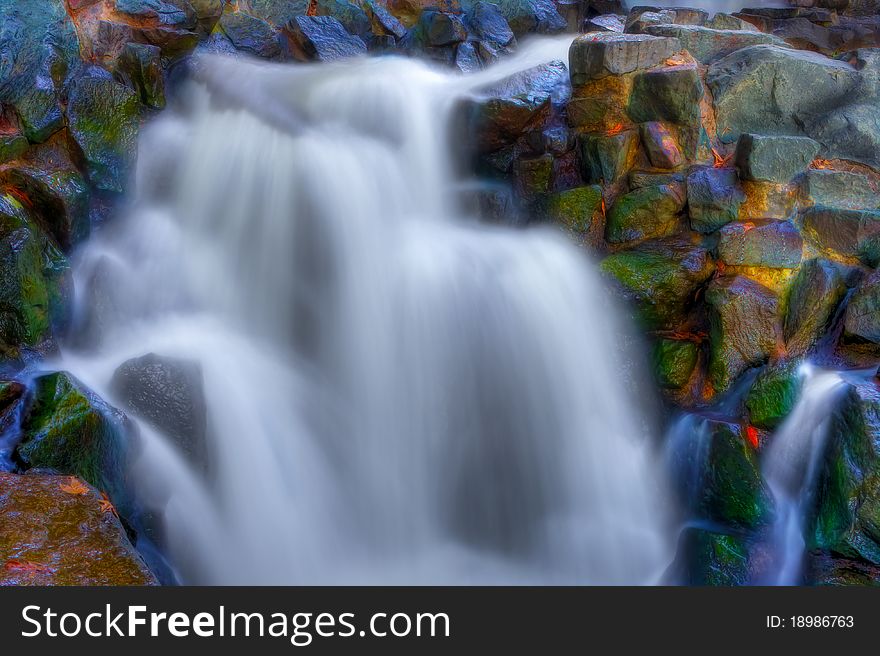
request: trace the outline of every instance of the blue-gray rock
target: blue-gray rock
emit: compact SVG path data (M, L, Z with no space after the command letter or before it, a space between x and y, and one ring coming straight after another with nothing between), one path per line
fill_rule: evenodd
M783 328L783 334L789 355L796 357L808 352L824 337L829 334L829 330L834 314L847 291L846 279L840 266L830 261L821 259L812 259L802 265L790 288Z
M123 49L118 61L119 70L138 93L141 101L145 106L155 109L161 109L165 107L166 100L165 95L164 76L161 60L161 49L157 46L135 43L127 43Z
M500 11L507 20L510 27L516 35L520 36L527 33L557 33L565 30L567 26L565 19L559 14L556 4L553 0L498 0L497 4Z
M826 169L809 169L804 175L802 180L803 192L807 200L816 205L850 209L873 209L880 208L880 193L872 187L867 176L859 173Z
M822 249L827 249L845 257L858 258L868 266L875 267L880 259L880 210L855 210L817 206L809 209L804 213L803 224L807 235Z
M154 20L160 24L189 30L196 28L198 20L194 9L188 0L115 0L115 7L118 12L137 18Z
M611 75L619 75L656 66L680 50L680 44L676 38L658 37L646 35L608 33L582 34L574 40L570 48L569 56L572 84L576 86L582 85L592 79L596 79Z
M310 4L310 0L249 0L250 12L253 15L268 22L277 28L281 28L296 17L306 15Z
M297 16L286 25L285 29L293 56L303 61L317 60L322 61L332 61L366 54L367 48L363 40L347 32L337 19L327 16Z
M872 98L867 102L862 102L833 110L815 120L806 127L807 133L822 144L822 154L829 158L843 158L860 162L876 168L880 168L880 98Z
M880 345L880 272L876 271L863 280L850 300L845 314L844 325L845 335L851 339L870 342Z
M316 0L315 5L317 16L329 16L337 19L349 33L359 37L366 42L371 41L373 34L371 21L365 11L358 5L347 0Z
M687 178L687 192L691 227L698 232L708 234L737 219L740 207L744 201L745 197L735 171L731 169L705 168L693 172Z
M219 25L223 32L236 49L241 50L265 59L273 59L279 57L282 51L278 33L269 23L256 17L243 12L225 14L220 18Z
M736 222L725 225L719 231L718 256L726 265L735 266L793 269L800 265L803 249L803 241L799 232L790 221L771 221L743 223Z
M504 16L499 10L497 5L481 1L474 4L470 12L466 16L466 25L469 31L481 41L500 47L511 45L515 39L514 34Z
M700 63L707 64L743 48L756 45L774 45L785 48L789 47L785 41L775 36L755 31L745 31L725 29L712 29L708 27L693 25L672 25L666 24L645 26L643 33L652 35L677 38L685 49Z
M738 140L735 155L735 163L743 180L787 183L806 170L817 155L820 147L816 141L806 137L780 136L767 136L748 134L742 134Z
M400 20L396 17L384 6L378 0L366 0L363 7L365 12L370 19L374 35L381 36L391 36L395 38L400 39L404 37L406 33L406 28Z
M458 45L456 49L455 60L455 64L458 69L465 73L471 73L482 69L482 64L477 49L473 42L463 42Z
M696 65L678 65L658 68L638 73L635 77L627 111L634 122L665 121L681 125L694 125L700 121L700 103L705 91Z

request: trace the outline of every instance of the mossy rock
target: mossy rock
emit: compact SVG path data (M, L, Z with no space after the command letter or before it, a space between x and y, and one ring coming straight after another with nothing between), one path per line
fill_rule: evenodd
M655 374L661 387L676 389L684 387L690 379L698 361L698 347L694 342L666 339L660 339L654 347L653 357Z
M591 185L572 189L550 195L547 201L547 214L550 219L564 226L572 232L583 234L589 232L592 226L597 212L600 208L602 203L602 188L598 185Z
M611 243L619 243L667 236L674 233L679 226L679 216L685 205L685 196L682 189L676 185L661 185L637 189L619 197L608 212L605 235L606 240Z
M738 535L721 533L697 528L687 528L683 535L681 548L684 554L685 574L683 584L700 586L739 586L748 584L750 579L750 546L744 538Z
M129 515L133 509L126 479L131 447L132 426L124 414L107 403L66 372L57 372L37 377L33 384L33 398L22 425L22 439L16 450L16 455L26 468L46 468L77 476L109 495L123 516Z
M578 139L583 179L591 183L613 183L620 179L632 169L638 152L639 136L637 130L625 130L616 134L581 134Z
M799 362L792 361L779 366L771 366L766 368L757 376L746 398L746 406L748 410L751 424L758 428L770 430L776 429L790 413L796 403L799 396L802 384L802 378L798 370Z
M791 285L786 306L786 312L783 328L783 334L789 354L797 356L810 352L813 348L828 332L833 316L847 292L846 277L840 266L833 262L821 259L812 259L802 265Z
M98 491L71 477L41 473L24 475L0 473L0 515L3 519L3 529L0 533L0 585L154 585L158 582L128 540L125 530L112 512L103 509Z

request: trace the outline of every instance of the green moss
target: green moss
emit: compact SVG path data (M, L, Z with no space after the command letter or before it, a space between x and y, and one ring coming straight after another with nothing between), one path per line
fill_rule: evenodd
M661 339L656 344L654 350L654 367L657 378L661 386L668 388L680 388L687 384L697 363L698 355L698 346L692 342L666 339Z
M749 412L750 421L755 427L771 430L779 426L792 410L798 398L803 380L798 372L798 362L790 362L783 365L768 367L759 374L750 390L746 399L746 406Z
M593 225L594 218L602 203L602 188L598 185L590 185L553 194L548 198L547 211L550 218L576 233L587 233Z
M698 529L690 529L685 539L688 556L688 583L692 585L715 586L726 586L743 585L749 583L749 549L747 543L740 537Z
M685 201L684 196L676 187L662 185L641 188L626 194L617 199L608 214L605 235L608 242L617 243L666 236L674 232L678 226L679 220L678 214L682 211Z

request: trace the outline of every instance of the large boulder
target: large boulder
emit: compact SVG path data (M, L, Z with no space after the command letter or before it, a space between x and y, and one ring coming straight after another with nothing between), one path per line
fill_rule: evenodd
M161 50L158 46L136 43L127 43L124 47L118 60L118 70L136 91L142 104L153 109L164 109L166 101L164 77L161 59Z
M690 527L683 531L677 558L677 568L680 578L674 582L697 586L747 586L750 581L752 569L750 546L746 539L737 531L726 533L707 530L702 528Z
M277 28L281 28L296 17L306 15L312 0L249 0L250 13L259 18L266 21Z
M684 164L685 160L682 150L672 130L665 124L661 122L645 122L640 127L640 134L642 144L650 162L654 167L662 169L674 169Z
M780 306L779 300L773 292L750 278L738 275L718 277L710 283L705 292L705 299L709 309L710 329L710 349L709 372L710 382L716 392L725 392L746 369L766 362L781 346Z
M115 7L116 11L136 19L155 21L160 24L185 29L193 29L197 26L198 18L195 10L188 0L115 0Z
M566 20L560 15L554 0L498 0L496 4L502 14L507 20L510 27L516 35L522 35L528 33L554 33L564 31L567 26Z
M849 258L858 258L867 265L873 267L880 263L880 210L854 210L817 206L807 210L802 218L805 232L818 247Z
M653 361L655 374L661 387L669 389L678 389L683 387L689 382L698 362L699 350L698 345L692 341L668 339L659 339L655 345L653 352Z
M706 79L714 98L719 138L728 143L736 141L741 133L753 133L777 135L804 135L804 126L813 123L831 109L849 99L860 83L860 73L848 62L830 59L816 53L795 50L769 45L758 45L739 50L711 64Z
M863 174L847 171L823 169L809 169L803 177L803 193L807 201L813 204L837 208L858 209L880 209L880 192L871 185L867 176Z
M869 342L880 345L880 272L876 271L863 280L849 302L846 312L844 322L845 336L851 340Z
M207 419L201 368L197 362L151 354L125 361L115 372L111 381L111 389L114 396L127 411L143 419L171 438L192 464L200 469L206 467L206 431Z
M633 167L638 154L639 136L637 130L624 130L614 134L602 133L581 134L578 138L578 145L583 179L591 183L602 183L611 184L616 182L628 174Z
M68 98L67 113L70 132L82 151L90 181L97 189L121 193L127 180L135 153L139 126L139 95L126 86L109 78L97 77L82 77L73 82Z
M363 55L368 51L366 45L360 37L350 34L337 19L329 16L296 16L286 25L284 30L294 57L302 61L331 61Z
M827 157L848 159L860 162L876 168L880 168L880 98L872 98L865 102L857 103L832 111L815 119L807 128L808 133L823 145L823 154Z
M815 141L806 137L780 136L767 136L748 134L742 134L738 140L735 155L735 163L743 180L787 183L806 170L819 152L820 145Z
M688 51L696 60L703 64L708 64L735 51L754 45L775 45L781 47L787 47L786 42L775 36L755 31L744 31L740 29L713 29L704 26L690 25L659 24L647 26L642 30L646 34L665 37L673 37L679 40L681 47Z
M682 125L694 125L700 120L700 104L704 91L699 71L695 65L682 64L657 68L637 74L634 80L628 110L629 114L633 121L640 123L650 121L665 121Z
M264 20L243 12L223 14L219 22L220 28L236 49L267 59L274 59L279 57L282 51L278 33L274 27Z
M608 213L605 234L607 242L620 243L669 236L678 230L681 214L686 200L683 189L678 185L662 185L641 188L625 194L617 199Z
M602 194L602 188L598 185L592 185L574 188L553 194L547 199L547 214L550 219L562 225L572 232L582 235L589 233L595 222L603 201Z
M127 471L132 449L130 423L126 417L65 371L38 376L33 383L33 399L22 422L22 438L16 450L16 456L25 468L48 468L64 474L75 475L109 495L123 516L129 516L134 508L127 482Z
M830 261L821 259L812 259L802 265L790 287L783 329L783 334L789 354L797 356L810 352L819 341L828 334L832 320L837 309L847 292L846 276L839 265Z
M759 373L746 396L745 403L751 425L761 429L772 430L776 429L792 411L799 397L802 385L802 377L799 371L799 361L790 361L784 363L768 366Z
M803 248L803 241L798 231L791 222L770 220L758 223L730 223L719 229L718 258L727 265L734 266L794 269L800 264Z
M698 232L708 234L737 219L739 215L740 207L746 199L734 169L712 168L703 168L693 171L687 178L687 194L691 228Z
M612 75L619 75L653 67L665 61L680 49L680 43L674 38L632 34L620 34L608 32L588 34L577 37L570 47L569 56L572 84L578 87L590 80Z
M480 41L487 42L497 47L505 47L511 45L515 40L515 36L506 19L499 9L497 5L487 2L480 1L475 3L470 11L465 17L466 25L470 33L478 37Z
M314 7L317 16L330 16L336 18L350 34L358 36L368 43L373 39L372 22L363 8L358 4L344 0L315 0Z
M678 328L693 307L697 290L711 277L714 271L714 265L707 250L684 239L676 238L643 243L635 250L622 251L608 256L601 263L602 271L612 277L621 287L625 296L634 302L637 317L646 328L654 330L674 330Z
M130 542L121 523L94 488L73 477L40 473L23 475L0 473L0 514L3 518L3 530L0 535L0 585L87 586L112 585L117 586L154 585L158 583Z
M63 114L61 103L67 78L79 65L79 42L74 24L69 17L61 0L30 0L26 2L7 1L0 3L0 90L0 104L12 106L20 119L25 136L32 142L42 142L63 126Z

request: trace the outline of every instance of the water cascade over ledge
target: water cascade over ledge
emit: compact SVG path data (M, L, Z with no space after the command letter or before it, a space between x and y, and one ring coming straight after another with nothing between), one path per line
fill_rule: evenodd
M271 66L230 59L201 59L180 107L159 117L142 136L136 200L130 214L90 243L77 265L78 329L59 363L113 402L110 380L120 363L147 353L196 361L201 370L207 409L206 463L194 467L160 432L141 422L142 452L134 467L137 492L145 507L162 517L162 539L181 582L214 584L475 583L656 583L672 558L665 483L636 393L627 385L620 336L627 331L590 261L560 233L484 226L457 210L447 127L454 102L474 89L553 58L565 60L569 38L536 41L487 71L462 78L416 61L386 58L317 66Z

